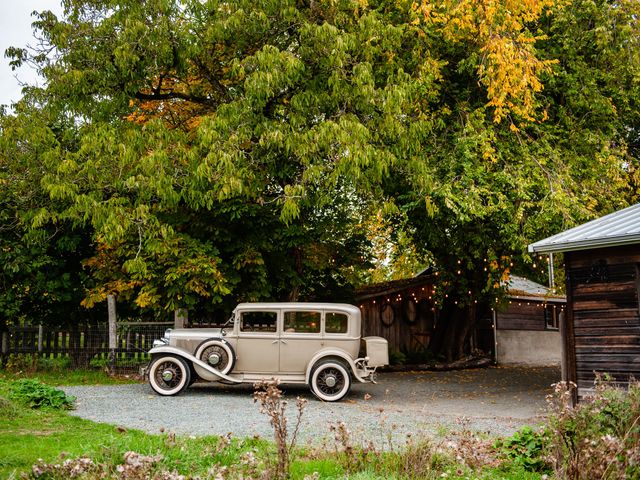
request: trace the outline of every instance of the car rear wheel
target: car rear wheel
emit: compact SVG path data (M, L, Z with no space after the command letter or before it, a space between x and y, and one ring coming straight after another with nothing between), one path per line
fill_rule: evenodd
M321 400L331 402L340 400L349 392L351 385L351 378L347 367L341 362L334 360L328 360L318 363L313 369L310 380L310 387L313 394Z
M168 396L177 395L190 385L191 374L189 365L181 358L177 356L166 355L155 358L152 362L149 368L149 383L152 389L158 394L164 396Z

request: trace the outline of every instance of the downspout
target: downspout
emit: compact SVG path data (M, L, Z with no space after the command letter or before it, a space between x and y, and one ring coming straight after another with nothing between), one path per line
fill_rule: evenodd
M492 313L494 340L494 361L497 366L498 363L498 350L497 329L497 313L495 309L492 309Z
M552 289L552 293L556 293L553 291L555 287L554 270L554 262L553 253L551 252L547 255L549 255L548 261L549 281L549 287Z

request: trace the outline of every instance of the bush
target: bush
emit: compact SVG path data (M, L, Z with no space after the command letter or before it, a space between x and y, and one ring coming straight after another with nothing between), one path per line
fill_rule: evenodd
M640 478L640 384L632 381L627 391L618 388L607 378L597 377L593 395L583 399L576 407L571 406L570 400L576 385L563 382L555 385L555 392L548 397L550 412L548 423L549 436L548 449L548 458L559 478L572 480Z
M545 444L548 439L545 430L537 431L526 425L512 436L504 439L499 439L494 446L498 450L500 454L508 459L515 464L522 467L528 471L545 471L549 469L549 465L544 461L543 454Z
M30 354L14 354L12 353L5 359L3 368L12 373L34 372L37 368L37 364L38 360L37 356L33 356Z
M389 361L390 365L405 365L407 362L407 356L402 352L392 349L389 352Z
M72 409L75 398L68 396L62 391L33 379L22 379L13 383L10 390L10 398L26 405L32 408Z

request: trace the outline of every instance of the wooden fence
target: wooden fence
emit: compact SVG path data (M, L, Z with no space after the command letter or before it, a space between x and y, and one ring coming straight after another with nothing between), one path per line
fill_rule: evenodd
M148 350L152 347L153 341L161 337L167 328L173 327L174 322L117 322L115 349L109 349L109 333L107 324L89 325L74 325L69 327L55 328L43 326L13 326L2 332L0 360L4 363L10 355L30 355L36 358L69 358L72 367L107 366L121 370L134 370L149 360Z

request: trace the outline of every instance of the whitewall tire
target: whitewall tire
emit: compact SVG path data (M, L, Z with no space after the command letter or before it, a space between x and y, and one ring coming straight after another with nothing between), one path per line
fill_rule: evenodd
M168 396L177 395L190 385L191 373L189 365L181 357L170 355L156 357L151 363L149 369L149 383L152 389L158 394L164 396Z
M310 379L310 387L313 394L321 400L329 402L338 401L342 399L349 391L351 386L351 378L347 367L341 362L334 360L326 360L318 363L313 369Z

